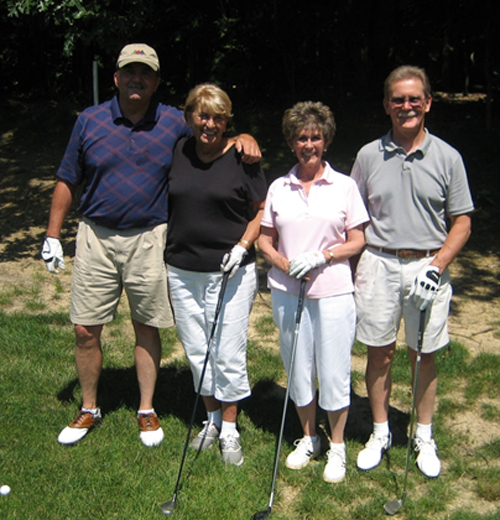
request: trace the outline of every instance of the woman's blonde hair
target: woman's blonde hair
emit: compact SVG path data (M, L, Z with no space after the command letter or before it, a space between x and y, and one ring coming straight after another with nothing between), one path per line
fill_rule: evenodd
M212 83L204 83L196 86L190 91L187 97L184 108L184 116L187 121L189 115L193 113L196 109L208 112L217 115L224 115L229 120L232 116L232 104L230 99L226 92L216 85Z

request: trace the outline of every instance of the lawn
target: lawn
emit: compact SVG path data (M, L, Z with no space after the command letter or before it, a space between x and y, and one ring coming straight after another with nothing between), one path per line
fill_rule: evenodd
M105 421L75 447L62 447L55 440L60 429L73 418L81 399L73 362L73 332L66 313L49 311L41 299L33 312L34 295L53 288L52 295L61 295L60 278L44 273L42 265L32 278L5 299L0 312L0 349L2 360L0 367L1 422L0 445L0 484L8 484L13 492L0 498L0 519L146 519L163 517L159 505L172 498L194 399L191 377L174 330L162 331L164 349L155 405L167 437L161 446L151 449L140 444L135 417L138 393L132 355L133 345L126 305L122 305L118 319L107 328L104 342L105 360L99 393ZM500 355L486 354L472 358L464 347L456 342L439 354L440 379L439 408L435 427L444 469L439 479L431 480L421 476L412 461L408 482L408 497L400 517L406 519L492 520L500 515L500 437L475 449L469 448L467 436L446 426L468 410L478 414L495 429L500 422ZM249 370L254 395L243 403L239 418L246 463L240 468L223 466L217 448L201 454L188 453L174 517L181 519L247 519L267 506L286 381L276 345L276 331L272 322L267 292L259 295L253 316L249 349ZM348 472L344 482L332 486L321 479L325 455L300 472L288 471L283 462L301 431L293 408L289 407L272 517L278 520L312 519L316 520L385 518L384 503L400 496L403 481L410 402L409 367L404 349L399 349L394 365L395 395L391 416L396 444L379 468L367 473L355 469L355 459L370 431L369 406L363 394L362 372L354 370L352 404L347 430ZM324 452L327 448L324 413L319 414ZM355 345L352 361L364 359L364 346ZM23 303L25 311L7 312L16 300ZM196 428L204 417L200 406Z
M133 339L127 307L122 304L117 319L104 330L105 359L98 398L104 414L104 423L74 448L57 444L58 432L74 417L81 399L73 358L73 331L68 318L68 300L76 217L73 211L62 235L69 269L57 276L47 273L37 254L46 225L55 172L69 134L74 111L21 105L0 108L0 238L0 485L7 484L13 489L8 496L0 496L0 519L32 520L143 519L162 518L160 504L172 498L194 399L191 376L174 330L162 330L163 356L155 403L166 437L159 448L145 448L139 441L135 413L139 401L133 359ZM411 461L408 483L408 498L399 518L450 520L500 519L500 372L498 304L499 293L498 192L489 180L499 169L494 157L476 153L479 147L495 149L499 133L482 131L479 105L469 109L463 104L452 110L436 102L430 122L439 134L464 152L478 209L472 240L454 265L456 296L451 315L452 335L460 340L439 352L439 388L435 432L443 464L443 475L433 481L422 476ZM217 448L199 455L188 453L175 515L180 520L247 520L268 505L276 443L286 383L265 283L266 266L260 264L261 288L252 315L248 358L253 395L242 404L239 420L246 463L240 468L222 466ZM301 433L293 407L289 407L272 515L275 520L361 520L386 518L384 503L401 497L411 396L409 365L403 344L399 347L394 367L394 388L390 417L396 443L380 466L367 474L356 469L355 460L371 430L371 416L363 381L365 348L357 344L353 351L352 403L347 428L348 467L346 480L334 486L321 480L325 456L298 473L285 468L284 459ZM339 170L348 171L358 147L385 131L387 123L381 113L352 113L347 105L339 108L338 131L329 159ZM265 164L270 178L284 172L291 160L279 134L280 113L268 109L267 113L248 117L251 132L257 135L265 153ZM323 450L327 449L324 414L320 413ZM199 406L196 431L204 417Z

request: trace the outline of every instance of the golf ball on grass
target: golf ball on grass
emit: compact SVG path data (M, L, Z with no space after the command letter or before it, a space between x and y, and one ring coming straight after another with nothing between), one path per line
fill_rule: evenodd
M11 491L11 488L7 485L2 485L0 488L0 494L4 496L8 495Z

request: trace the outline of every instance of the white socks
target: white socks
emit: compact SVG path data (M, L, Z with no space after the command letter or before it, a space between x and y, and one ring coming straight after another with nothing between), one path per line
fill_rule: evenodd
M222 425L219 438L220 437L222 439L228 437L228 436L232 436L236 438L239 438L239 432L237 431L236 424L237 423L233 422L222 421Z
M384 438L389 436L390 432L389 426L389 422L387 421L383 423L373 423L373 433L376 438Z
M211 412L207 412L207 419L209 424L214 424L219 430L221 429L222 417L222 413L220 407L218 410Z
M88 408L83 408L82 406L81 411L84 412L88 412L94 414L92 415L96 415L99 411L99 408L92 409Z
M148 414L155 413L154 407L153 409L148 409L138 410L137 414Z
M415 437L417 437L427 442L431 441L432 437L432 424L426 425L422 425L424 424L417 423L417 427L415 433Z

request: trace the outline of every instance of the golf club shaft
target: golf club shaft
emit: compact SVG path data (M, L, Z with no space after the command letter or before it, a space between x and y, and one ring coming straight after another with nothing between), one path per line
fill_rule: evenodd
M284 430L286 414L290 391L290 386L295 355L296 348L297 344L301 318L304 304L305 287L308 280L305 278L301 279L297 311L296 312L295 326L291 351L291 357L289 365L287 386L286 391L279 434L277 442L277 446L274 465L269 504L268 509L270 512L274 499L275 486L279 462L279 458L281 450L281 446Z
M186 438L182 457L173 496L172 500L172 504L175 505L180 483L183 468L187 452L192 429L194 422L205 373L210 355L211 345L216 330L226 288L229 277L229 272L225 272L222 277L222 281L214 316L212 327L207 343L207 349L201 374L197 390L190 421Z
M405 472L402 497L401 501L404 502L406 495L407 478L409 469L409 461L411 452L413 432L415 411L416 407L416 396L417 392L421 358L422 354L423 337L425 326L426 311L420 311L420 317L417 341L417 357L415 365L413 387L412 405L410 417L410 423L406 459Z

